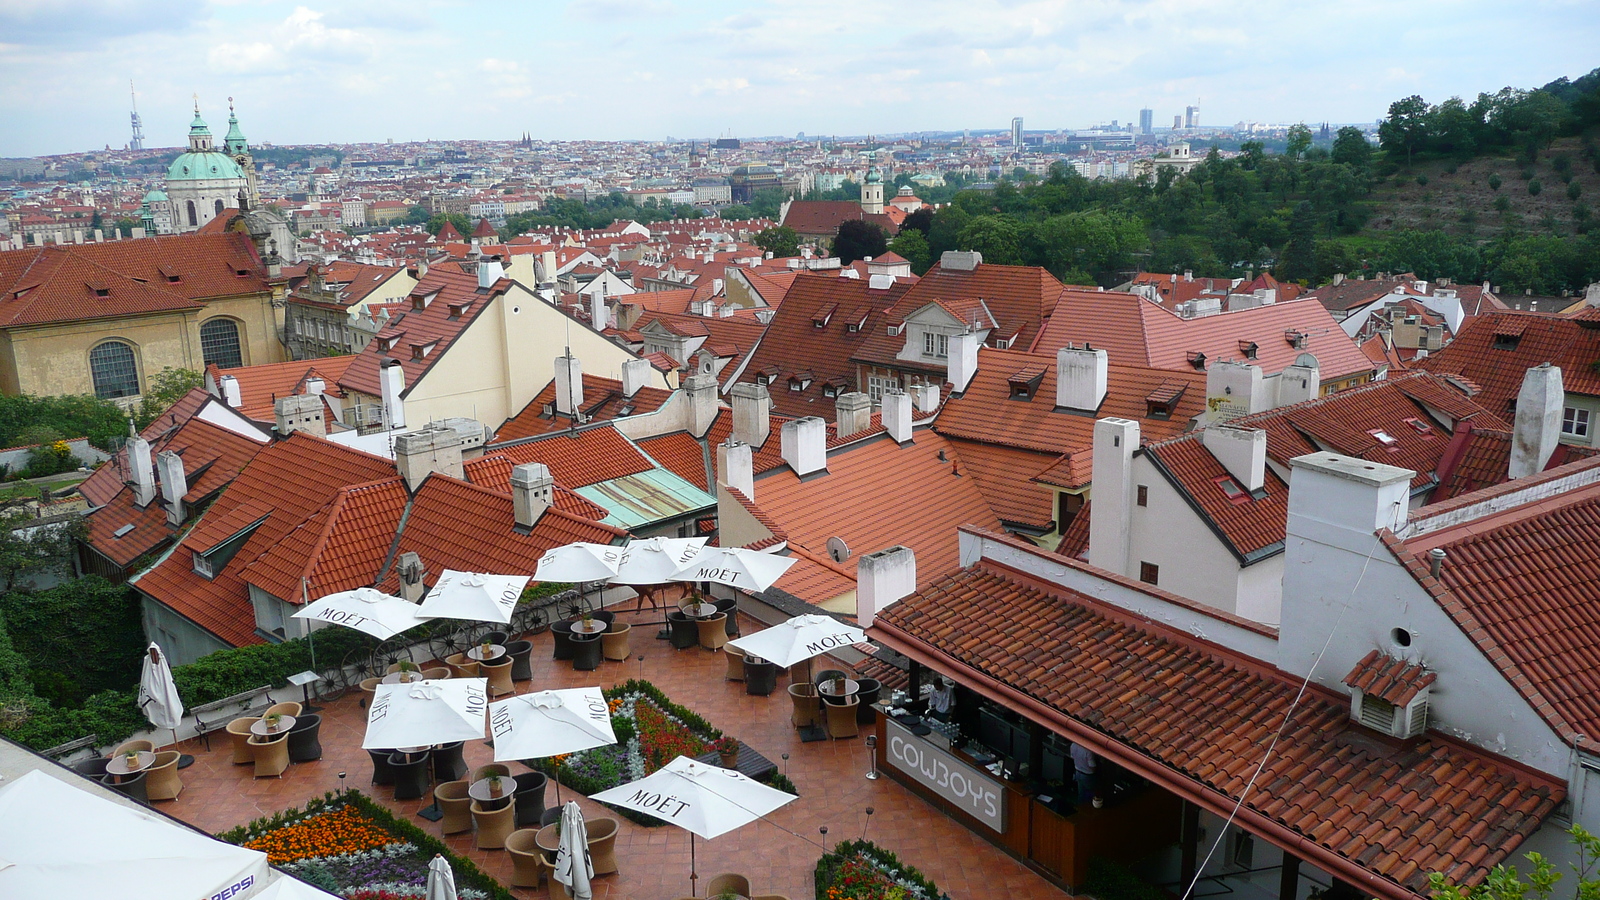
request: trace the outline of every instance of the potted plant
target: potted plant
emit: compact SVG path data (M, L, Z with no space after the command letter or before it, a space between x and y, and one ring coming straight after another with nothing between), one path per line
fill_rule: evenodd
M737 758L740 747L739 741L731 737L724 736L713 742L711 747L719 755L719 762L722 767L732 769L737 768Z
M131 749L125 752L125 763L128 770L132 771L137 769L139 764L139 751Z
M486 777L487 784L491 797L503 797L502 786L503 777L498 774L491 774Z
M486 660L490 659L490 655L494 644L486 637L480 642L480 653L482 660Z
M415 663L408 661L400 661L398 664L398 670L401 675L401 681L405 682L409 682L416 679L419 669Z
M280 713L270 713L263 717L268 731L275 732L280 728L282 717Z

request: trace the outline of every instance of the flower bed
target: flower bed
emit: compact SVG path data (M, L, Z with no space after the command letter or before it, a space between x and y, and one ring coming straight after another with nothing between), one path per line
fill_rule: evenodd
M864 840L841 842L833 851L824 854L817 863L814 878L817 900L949 900L915 868L902 864L894 854Z
M724 735L691 710L671 702L657 687L645 681L635 679L603 691L611 710L613 728L619 741L615 744L577 753L523 762L552 776L577 792L590 795L650 775L679 755L694 757L705 754L712 744ZM630 820L649 826L665 824L660 819L630 810L611 807ZM797 793L788 779L776 774L767 783L791 793Z
M218 835L223 840L268 853L269 862L301 880L349 900L424 900L428 862L437 854L442 854L453 867L461 900L511 900L513 895L467 860L452 853L441 841L393 814L355 790L310 801L303 809L291 809Z

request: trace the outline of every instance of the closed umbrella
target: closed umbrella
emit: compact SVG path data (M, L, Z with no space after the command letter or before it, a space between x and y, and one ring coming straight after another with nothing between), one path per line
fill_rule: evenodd
M490 704L490 722L496 761L536 759L577 752L616 743L609 706L599 686L535 692L516 696ZM557 778L558 802L561 782Z
M436 854L429 864L425 892L425 900L458 900L453 871L448 862L442 855Z
M563 806L560 820L558 849L554 867L554 878L567 887L568 895L575 900L591 900L593 895L590 881L594 875L592 861L589 853L586 823L576 802L570 801Z
M368 710L368 724L362 747L366 749L386 749L429 745L484 737L487 705L486 678L454 678L416 681L406 684L378 684Z
M861 629L825 615L809 614L793 617L777 625L729 642L730 646L736 647L747 654L763 658L785 668L805 661L817 655L867 641L867 636Z
M401 632L428 621L428 616L419 617L419 606L401 598L383 593L370 586L326 595L294 614L293 618L327 622L359 630L381 640L386 640Z
M510 622L518 601L529 580L528 576L475 573L445 569L418 609L418 616L459 619L506 624Z
M734 587L750 593L760 593L770 587L797 559L735 547L717 547L702 553L671 576L671 580L695 582L714 582Z
M679 756L648 777L591 795L591 799L638 811L666 821L707 839L711 839L764 816L795 799L794 795L764 785L737 772ZM694 870L694 843L691 835L691 889L698 878Z
M146 656L143 660L137 703L154 728L172 730L175 745L177 741L176 730L182 719L184 707L176 687L168 661L157 643L151 642L148 647ZM193 758L188 756L188 763L193 763ZM180 766L186 765L180 758Z

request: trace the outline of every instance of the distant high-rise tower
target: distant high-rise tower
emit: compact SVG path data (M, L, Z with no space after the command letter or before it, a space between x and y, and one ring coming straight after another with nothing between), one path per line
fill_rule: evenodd
M1199 107L1195 105L1185 107L1184 122L1184 127L1190 129L1198 128L1199 122Z
M1183 119L1182 115L1174 115L1173 130L1180 130L1183 126Z
M1013 149L1020 149L1023 144L1023 117L1014 117L1011 123L1011 141Z
M1140 109L1139 118L1139 132L1144 135L1151 135L1153 128L1153 110L1148 108Z
M133 88L133 84L130 80L130 93L132 100L131 122L132 130L132 136L129 145L129 150L143 150L143 144L142 123L136 107L136 93Z

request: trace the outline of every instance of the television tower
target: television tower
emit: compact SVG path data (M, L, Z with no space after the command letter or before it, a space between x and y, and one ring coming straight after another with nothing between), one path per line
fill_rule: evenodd
M132 130L132 138L129 145L129 150L143 150L143 143L142 124L136 106L136 92L130 79L130 93L132 100L131 122Z

